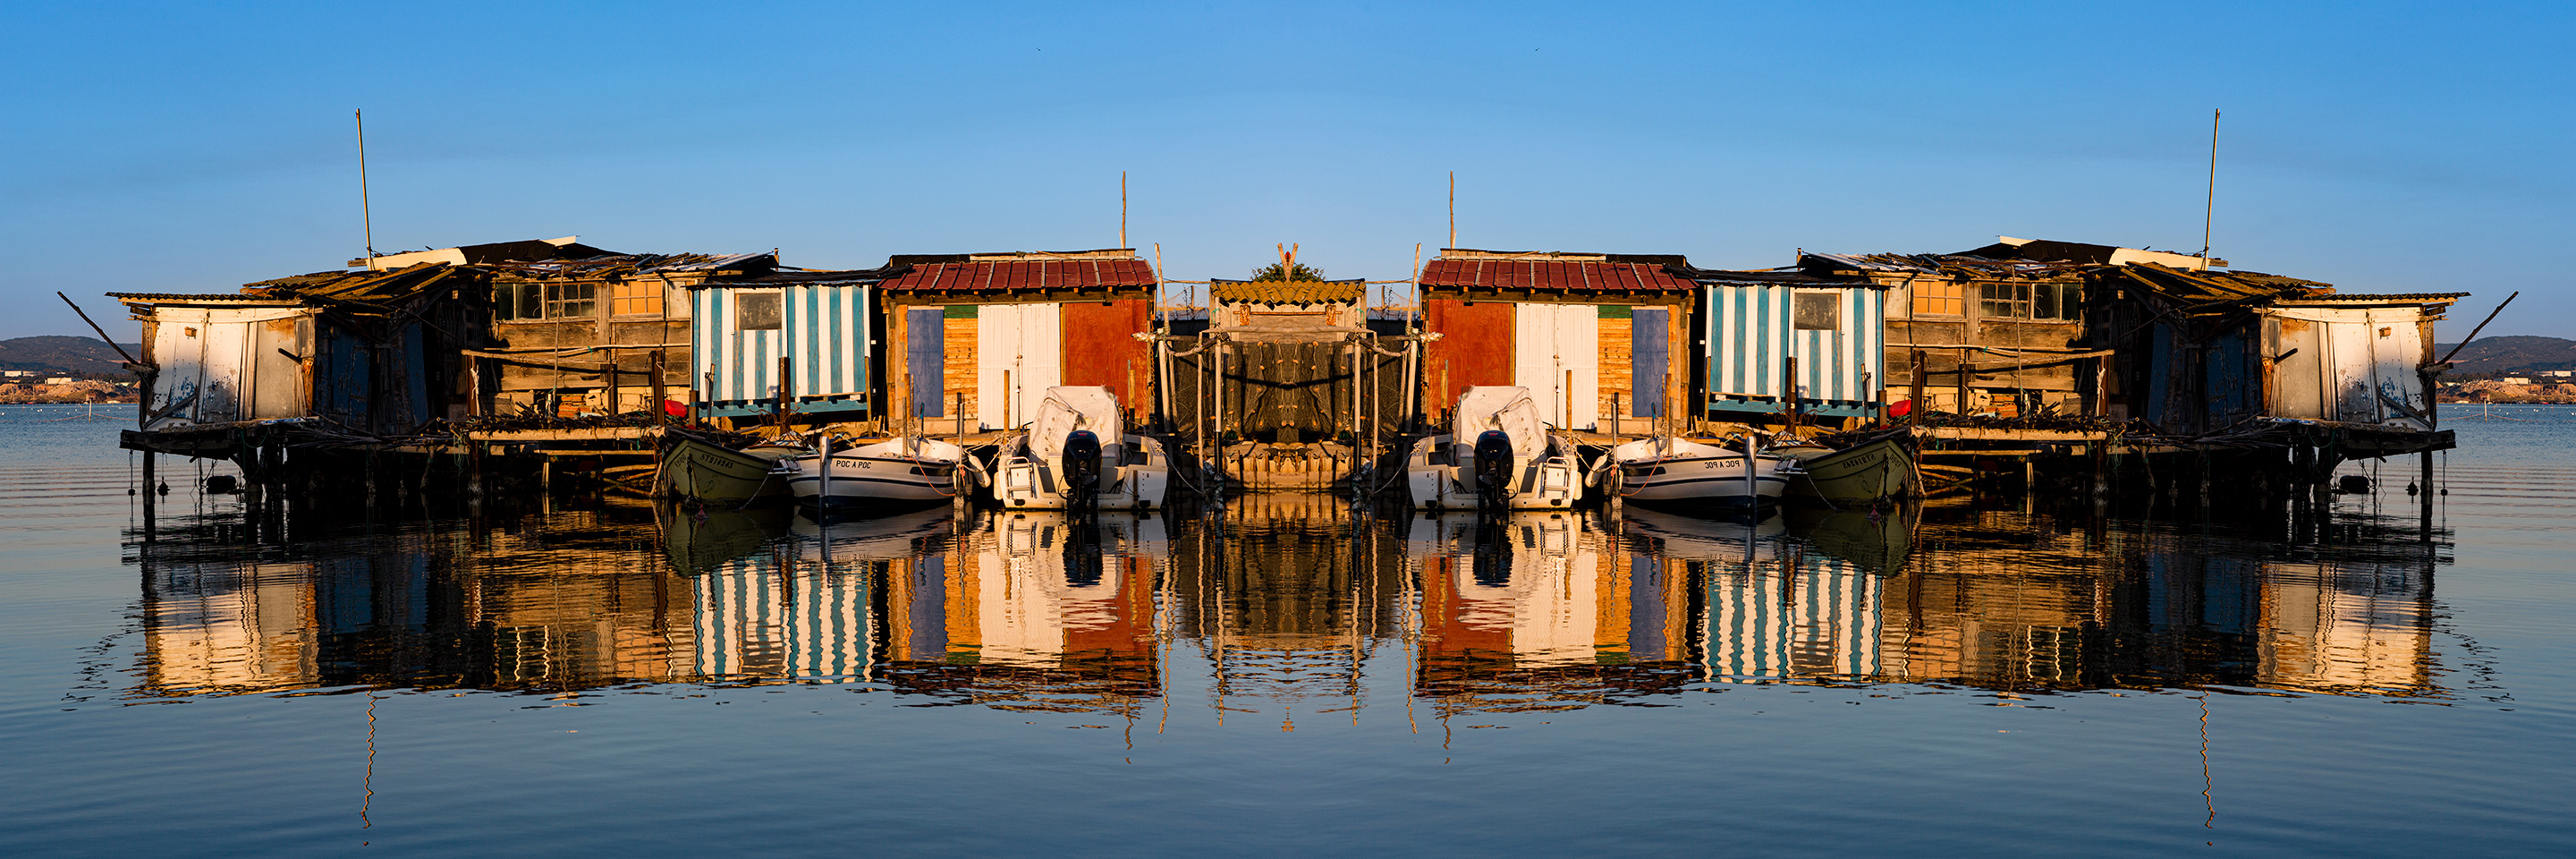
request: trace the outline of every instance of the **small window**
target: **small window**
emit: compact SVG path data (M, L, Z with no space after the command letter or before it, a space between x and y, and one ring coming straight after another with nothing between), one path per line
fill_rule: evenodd
M2040 287L2044 290L2053 290L2055 298L2053 314L2042 314L2041 318L2068 321L2080 320L2082 307L2081 283L2064 283Z
M596 284L585 282L545 283L545 318L587 318L596 315Z
M1841 313L1841 295L1834 293L1803 293L1794 295L1793 310L1795 328L1799 330L1839 330Z
M778 330L782 329L781 310L781 296L775 292L739 293L735 298L736 330Z
M2027 319L2032 317L2033 289L2030 283L2001 282L1980 284L1981 315L1988 318L2013 319Z
M2073 283L2000 282L1980 284L1980 313L1987 318L2047 321L2070 321L2081 319L2081 285Z
M497 318L504 321L534 320L543 318L542 285L534 283L502 283L494 287L493 296L494 311Z
M664 304L661 282L657 279L653 280L636 279L617 282L611 286L611 313L617 316L644 315L661 315Z
M1964 306L1962 285L1953 281L1937 281L1933 282L1918 282L1913 287L1913 314L1920 315L1958 316L1964 312Z

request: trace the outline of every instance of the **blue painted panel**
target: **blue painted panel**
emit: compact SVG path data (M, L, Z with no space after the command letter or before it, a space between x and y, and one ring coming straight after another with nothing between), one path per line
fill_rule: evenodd
M1665 387L1663 381L1669 369L1669 311L1664 308L1637 307L1632 313L1633 395L1635 399L1632 413L1639 417L1663 417Z
M944 309L936 307L907 309L908 334L907 361L911 414L918 417L944 417L943 404L945 387L944 370L945 358Z

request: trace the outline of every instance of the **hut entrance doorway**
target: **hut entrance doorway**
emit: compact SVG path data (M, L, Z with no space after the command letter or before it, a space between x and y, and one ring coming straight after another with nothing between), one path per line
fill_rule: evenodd
M1591 429L1597 425L1599 412L1599 309L1593 304L1518 304L1514 324L1514 383L1530 390L1536 396L1543 421L1560 429Z
M1061 310L1057 303L985 304L978 312L977 348L978 360L977 398L980 423L989 428L1006 428L1026 423L1047 388L1062 384L1062 347Z

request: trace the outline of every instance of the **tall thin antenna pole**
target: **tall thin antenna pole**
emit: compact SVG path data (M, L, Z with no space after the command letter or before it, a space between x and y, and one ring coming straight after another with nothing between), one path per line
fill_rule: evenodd
M1121 218L1119 234L1119 247L1124 248L1129 247L1127 239L1128 231L1128 198L1127 171L1121 171Z
M2213 109L2212 136L2207 205L2205 209L2204 232L2204 245L2200 253L2202 269L2207 269L2211 245L2211 225L2214 214L2215 169L2217 161L2218 136L2220 113L2219 109Z
M363 109L355 111L358 137L358 154L361 171L362 193L362 219L365 231L365 246L367 256L371 258L378 256L372 247L371 207L365 162L363 136Z
M1448 175L1449 187L1449 230L1447 247L1453 248L1457 246L1455 216L1455 172L1450 170Z

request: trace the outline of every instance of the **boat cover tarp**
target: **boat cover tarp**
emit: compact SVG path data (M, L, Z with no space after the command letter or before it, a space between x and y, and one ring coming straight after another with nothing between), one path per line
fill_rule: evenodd
M1519 386L1474 386L1461 395L1452 434L1455 443L1472 445L1481 433L1489 429L1502 429L1510 439L1516 460L1526 462L1546 450L1546 434L1538 409L1527 388Z
M1091 430L1104 447L1117 444L1124 437L1117 397L1104 386L1055 386L1048 389L1029 431L1029 447L1040 457L1051 460L1059 457L1066 437L1075 430Z

